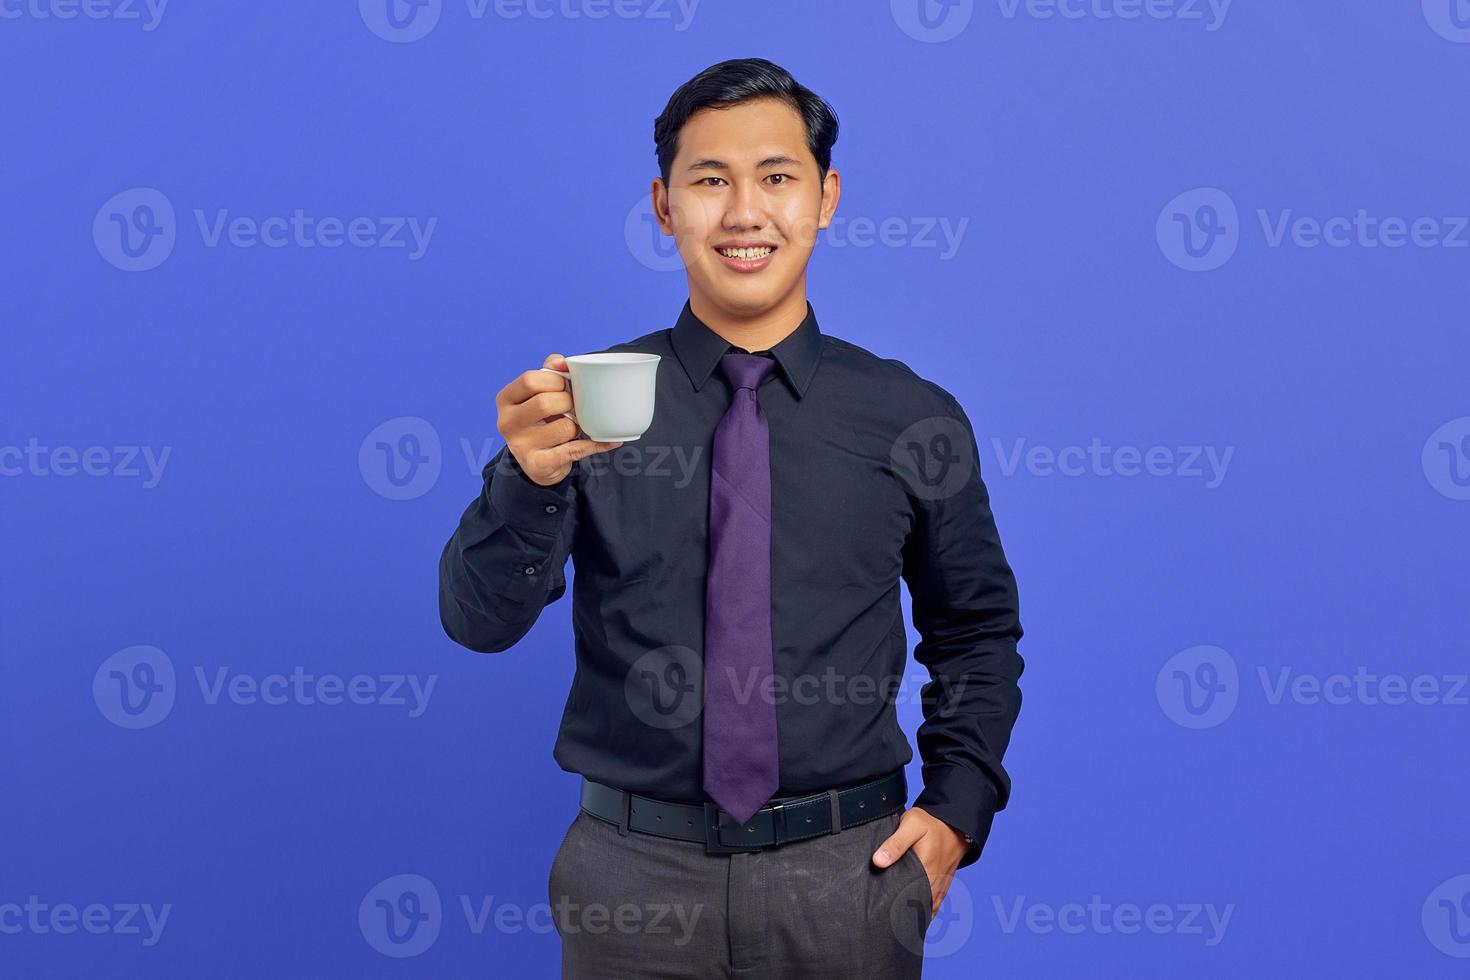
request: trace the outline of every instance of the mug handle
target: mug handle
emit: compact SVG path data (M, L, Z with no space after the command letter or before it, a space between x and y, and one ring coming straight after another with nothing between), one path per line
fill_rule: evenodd
M546 371L559 376L564 380L564 390L571 391L572 386L569 372L543 367L538 370ZM577 420L574 412L567 412L562 416L572 419L575 423Z

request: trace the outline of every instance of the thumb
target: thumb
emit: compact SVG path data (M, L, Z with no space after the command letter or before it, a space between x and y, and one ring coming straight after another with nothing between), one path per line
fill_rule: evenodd
M908 811L906 811L897 829L879 846L872 859L874 864L881 868L887 868L896 861L924 834L917 820L910 820Z

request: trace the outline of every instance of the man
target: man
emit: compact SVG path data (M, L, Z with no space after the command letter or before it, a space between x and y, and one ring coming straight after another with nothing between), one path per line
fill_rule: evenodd
M508 444L486 467L484 490L465 512L441 559L441 619L450 638L478 652L508 650L565 591L564 562L576 562L573 614L577 670L553 755L565 770L583 774L581 807L554 859L548 887L562 940L564 977L920 977L924 934L957 868L974 863L1011 788L1001 761L1021 704L1018 596L989 508L971 424L953 396L907 367L820 331L806 295L806 269L818 230L828 226L839 201L840 174L829 166L838 123L830 106L765 59L740 59L711 66L678 89L654 124L660 176L651 182L652 207L663 232L673 235L686 268L689 297L674 326L607 349L659 354L654 422L639 441L620 444L580 439L571 396L551 372L525 371L497 393L498 429ZM929 670L919 737L924 787L908 810L903 767L913 756L893 707L907 655L899 579L908 582L919 641L914 657Z

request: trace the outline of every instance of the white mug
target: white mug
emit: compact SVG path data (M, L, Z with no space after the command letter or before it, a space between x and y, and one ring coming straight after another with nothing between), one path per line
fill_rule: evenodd
M565 357L570 371L541 368L562 378L567 389L572 392L574 411L563 414L577 423L587 437L598 442L627 442L639 439L651 424L653 417L657 370L661 355L628 352L624 353L592 353Z

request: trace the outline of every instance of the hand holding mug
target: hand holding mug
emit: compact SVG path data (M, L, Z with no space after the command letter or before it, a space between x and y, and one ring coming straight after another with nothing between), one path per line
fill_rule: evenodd
M568 370L566 362L561 354L549 354L543 368L524 372L500 390L496 397L498 433L506 440L508 450L533 482L543 486L553 486L565 478L576 461L590 455L607 451L621 445L621 441L599 441L578 437L581 431L578 423L568 415L573 409L572 395L563 379L555 372Z

